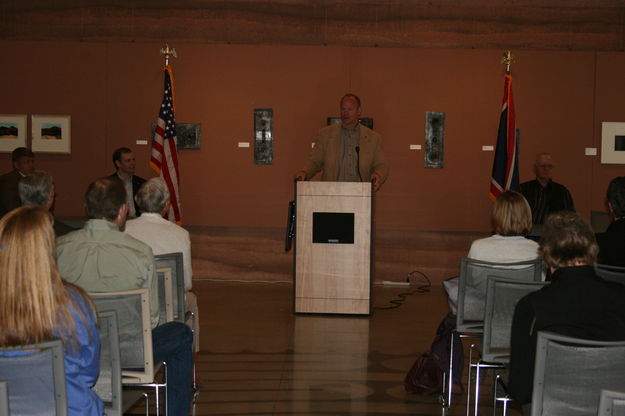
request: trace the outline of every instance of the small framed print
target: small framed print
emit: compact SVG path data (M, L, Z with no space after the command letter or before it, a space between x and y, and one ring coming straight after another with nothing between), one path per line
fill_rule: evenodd
M601 158L601 163L606 164L625 164L625 122L602 122L602 135Z
M33 115L31 120L32 130L32 150L36 153L52 153L71 154L71 116L53 116Z
M27 134L26 132L27 126L27 115L0 115L0 152L10 152L19 147L25 147Z

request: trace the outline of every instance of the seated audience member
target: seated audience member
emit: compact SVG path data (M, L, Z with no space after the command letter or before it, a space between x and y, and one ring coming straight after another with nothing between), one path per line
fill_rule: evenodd
M199 351L199 329L197 299L195 294L191 292L192 286L191 241L187 230L163 218L170 209L170 195L165 181L159 177L148 179L141 187L135 197L137 203L142 213L139 218L127 221L125 231L132 236L150 246L154 255L158 255L177 252L182 252L183 258L184 275L185 301L186 310L193 312L196 317L193 329L195 333L195 352Z
M613 218L612 222L604 233L598 233L596 236L599 247L598 263L615 266L625 267L625 176L615 178L610 182L607 192L607 200L609 210Z
M59 238L57 242L57 259L59 270L64 279L80 286L90 292L106 292L145 288L149 288L154 362L167 361L167 410L169 415L188 415L190 407L193 359L192 346L193 334L187 326L178 322L170 322L159 325L159 308L158 285L152 248L123 232L127 213L126 194L123 183L118 178L101 178L89 185L85 195L85 207L89 218L83 229L75 231Z
M56 266L54 250L55 244L51 215L41 207L25 206L16 209L4 216L0 223L0 288L0 346L5 347L33 344L59 338L64 344L64 365L66 376L68 415L103 416L103 403L92 389L98 379L100 342L96 326L94 308L87 294L80 288L62 281ZM9 355L23 355L27 352L13 351Z
M532 226L531 211L527 201L520 193L513 191L505 191L497 197L494 203L491 220L493 235L486 238L475 240L472 244L467 257L473 259L498 263L511 263L532 260L538 256L538 243L525 238ZM455 314L458 291L458 277L444 282L444 286L449 298L450 307Z
M36 171L21 178L18 184L18 191L22 205L30 205L43 207L46 211L51 211L56 196L54 184L52 176L42 171ZM64 223L54 219L53 227L56 236L58 237L75 230L74 228Z
M515 308L511 333L511 358L509 378L509 392L514 399L525 406L531 403L537 331L549 331L578 338L609 341L625 340L625 286L599 278L594 270L598 249L593 232L577 213L563 211L551 215L547 218L540 242L539 252L544 263L552 272L551 283L541 289L522 298Z
M0 176L0 217L21 205L18 189L18 183L21 178L28 174L33 173L35 168L34 159L34 154L29 148L19 147L12 151L12 158L13 170Z
M531 208L533 223L538 225L543 224L546 217L551 213L558 212L562 210L575 211L572 197L568 189L562 184L553 181L553 171L554 167L552 156L548 153L541 153L536 156L534 168L536 179L529 181L520 184L520 191L527 200Z
M126 192L128 211L127 217L131 219L139 216L141 212L134 198L140 187L146 180L136 175L135 176L136 165L136 161L132 152L129 148L123 147L115 150L112 156L113 163L117 171L108 177L111 178L119 178L124 185Z

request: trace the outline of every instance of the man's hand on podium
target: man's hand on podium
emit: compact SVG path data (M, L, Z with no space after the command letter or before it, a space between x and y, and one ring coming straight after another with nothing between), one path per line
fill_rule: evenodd
M305 181L306 179L306 173L303 171L299 171L295 174L294 179L296 181Z
M371 176L371 180L373 184L374 188L374 191L377 192L381 186L382 182L381 183L381 178L378 174L374 172Z

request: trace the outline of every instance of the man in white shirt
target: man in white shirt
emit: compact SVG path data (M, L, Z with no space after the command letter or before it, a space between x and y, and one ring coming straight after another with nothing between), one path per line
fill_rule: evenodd
M199 320L196 294L191 292L192 286L191 244L188 231L162 217L168 212L170 205L170 197L166 183L162 178L156 177L148 180L140 187L134 198L142 213L138 218L127 221L125 231L132 236L150 246L155 256L175 252L182 252L183 258L185 297L185 305L187 310L195 314L193 329L195 333L194 350L199 352Z

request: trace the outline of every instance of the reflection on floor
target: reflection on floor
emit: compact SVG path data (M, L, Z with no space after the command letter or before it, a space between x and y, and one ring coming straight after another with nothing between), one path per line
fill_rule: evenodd
M409 395L405 392L402 383L405 374L419 354L429 348L438 323L449 310L441 286L433 286L429 292L411 295L398 309L376 309L371 317L307 315L293 315L292 285L283 283L248 283L193 281L200 306L201 326L201 350L197 362L202 384L195 407L195 415L438 415L442 414L438 397ZM374 302L375 307L384 306L406 289L375 287ZM464 394L455 396L450 415L465 414ZM484 413L491 410L485 406ZM513 410L510 415L519 414Z

